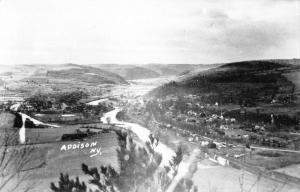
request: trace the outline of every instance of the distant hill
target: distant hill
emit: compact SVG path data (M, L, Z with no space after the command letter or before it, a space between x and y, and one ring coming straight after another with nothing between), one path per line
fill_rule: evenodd
M300 65L300 59L273 59L269 60L265 60L267 61L280 64L287 64L296 65Z
M92 66L117 74L127 80L141 79L152 78L156 78L160 76L160 74L150 69L142 67L143 66L129 65L123 65L111 64L108 64L104 65L92 65Z
M246 103L250 105L260 102L265 103L269 103L274 99L279 99L287 102L292 99L297 101L299 97L299 79L300 65L297 64L299 60L261 60L259 61L247 61L230 63L224 64L218 67L202 71L191 71L184 74L175 81L155 89L149 93L150 96L161 97L172 94L194 94L202 96L204 100L212 103L217 101L224 103L233 103L237 104Z
M79 65L69 63L71 64L61 64L57 65L53 64L37 64L27 65L1 66L0 67L1 70L0 77L6 84L10 94L20 97L37 94L44 93L44 94L60 92L71 92L79 89L84 91L88 91L90 95L91 94L101 94L101 86L120 85L120 84L125 85L129 83L122 77L117 74L94 67L86 65Z
M97 68L85 65L79 65L69 63L71 64L64 64L56 65L52 64L46 65L37 65L39 64L33 65L17 65L9 67L2 67L3 70L0 76L9 80L20 81L34 81L38 83L43 83L47 82L50 78L54 78L57 80L66 80L79 81L87 83L96 84L106 83L117 84L127 84L126 80L120 76L114 73Z
M156 72L162 76L172 76L179 75L179 74L184 72L188 70L191 70L196 68L201 65L185 64L146 64L148 65L143 65L144 68L150 69Z
M178 77L190 75L197 74L201 72L202 71L218 67L224 64L200 64L195 66L191 69L187 69L181 73L180 73L177 75Z
M106 83L111 84L127 84L126 80L120 76L114 73L97 68L89 66L79 65L73 65L74 67L67 69L52 70L48 70L45 77L49 77L61 79L67 79L89 83L96 84Z
M163 76L175 76L188 71L196 68L200 68L205 69L213 67L215 65L207 65L179 64L156 64L134 65L128 65L108 64L101 64L97 65L91 65L91 66L100 68L101 69L115 73L123 77L124 79L129 80L142 79L153 78L157 78Z
M41 82L46 82L48 77L52 77L60 79L72 79L72 76L76 74L79 78L74 79L76 80L91 83L99 81L99 83L113 83L117 84L122 83L126 83L126 80L131 80L152 78L156 78L164 76L172 76L181 75L186 73L190 71L198 70L202 70L214 67L217 65L206 65L200 64L196 65L192 64L149 64L143 65L121 64L99 64L83 65L68 63L66 64L26 64L10 66L0 66L0 78L3 77L9 80L22 80L29 81Z

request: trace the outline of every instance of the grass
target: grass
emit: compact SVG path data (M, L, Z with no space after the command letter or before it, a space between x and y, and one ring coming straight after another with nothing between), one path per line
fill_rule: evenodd
M118 143L116 134L112 132L108 133L102 133L96 136L83 141L54 142L64 133L74 132L75 126L68 126L56 129L32 129L27 131L27 135L29 139L33 140L34 138L38 138L33 143L49 141L54 143L36 144L34 146L34 150L32 154L32 160L21 174L28 174L24 183L26 186L20 185L20 190L29 185L35 188L29 191L50 191L50 182L57 182L61 172L68 173L72 177L79 176L82 181L86 181L85 176L81 170L81 164L84 163L91 167L96 167L98 168L102 165L112 165L117 171L119 168L119 162L117 156L117 151ZM85 143L97 142L96 148L101 148L102 155L98 155L93 157L89 157L94 153L91 153L91 148L76 149L64 151L61 151L61 147L65 144L78 144L78 142ZM22 146L11 147L11 150L17 150L17 148ZM18 181L12 181L10 187L14 187L14 183ZM40 168L34 167L39 164L43 164ZM7 189L5 190L9 191L11 190Z
M291 165L283 168L277 169L275 171L283 173L289 175L299 178L300 178L300 165L298 164L294 164L296 165Z
M275 152L269 151L259 150L256 152L252 152L252 153L251 157L248 153L246 160L247 163L254 166L263 167L269 170L273 170L281 168L292 165L293 164L299 164L300 162L300 155L298 154L289 153L285 152Z
M270 157L280 157L284 155L284 154L278 152L270 151L260 151L255 154L257 154L261 156Z
M249 191L256 192L277 191L284 192L288 191L291 192L295 192L299 191L299 187L291 184L283 184L274 180L263 178L256 175L229 167L213 166L208 168L204 167L203 169L198 169L192 178L194 182L198 187L201 191L214 192L214 191L219 192L234 192ZM242 187L240 181L242 181Z

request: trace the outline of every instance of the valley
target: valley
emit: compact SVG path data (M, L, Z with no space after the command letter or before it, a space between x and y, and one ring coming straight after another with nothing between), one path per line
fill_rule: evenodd
M88 181L87 176L82 173L80 167L83 162L90 166L111 165L117 170L119 166L117 151L119 144L114 130L128 130L134 137L134 141L140 145L149 140L149 133L160 139L155 151L162 154L162 166L167 165L179 145L183 150L183 159L180 165L193 170L177 174L183 177L191 177L195 186L206 191L250 191L254 188L258 191L276 190L281 191L298 191L300 155L298 84L299 64L291 64L286 61L271 61L255 61L214 65L189 69L184 66L176 71L172 66L163 75L158 72L166 70L163 66L153 65L148 76L141 75L133 77L134 72L123 72L132 69L136 70L136 66L125 66L122 72L116 73L123 66L102 66L83 66L68 64L52 69L41 66L38 74L29 70L24 73L15 71L11 73L6 72L1 78L5 82L2 86L1 121L1 133L8 133L15 136L4 146L13 151L26 146L33 147L30 164L22 168L22 174L26 174L25 184L43 181L39 186L28 191L39 191L49 187L51 182L56 182L61 170L68 170L70 177L79 176L82 181ZM26 132L26 145L18 145L18 130L22 125L19 115L20 111L45 124L37 124L28 118L25 122ZM19 107L14 113L10 107L19 102ZM91 153L90 144L96 142L97 148ZM19 184L22 189L29 187ZM5 187L15 187L14 183ZM81 144L89 146L80 148ZM39 68L30 66L30 69Z

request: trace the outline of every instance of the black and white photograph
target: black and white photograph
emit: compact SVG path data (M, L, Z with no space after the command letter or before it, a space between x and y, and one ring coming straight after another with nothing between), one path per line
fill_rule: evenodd
M300 192L300 0L0 0L0 192Z

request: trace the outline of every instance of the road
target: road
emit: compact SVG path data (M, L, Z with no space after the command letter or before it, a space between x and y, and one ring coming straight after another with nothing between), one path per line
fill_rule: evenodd
M276 151L286 152L295 153L299 153L300 155L300 151L292 150L284 149L272 148L262 147L252 146L249 148L254 149L259 149L263 150Z

